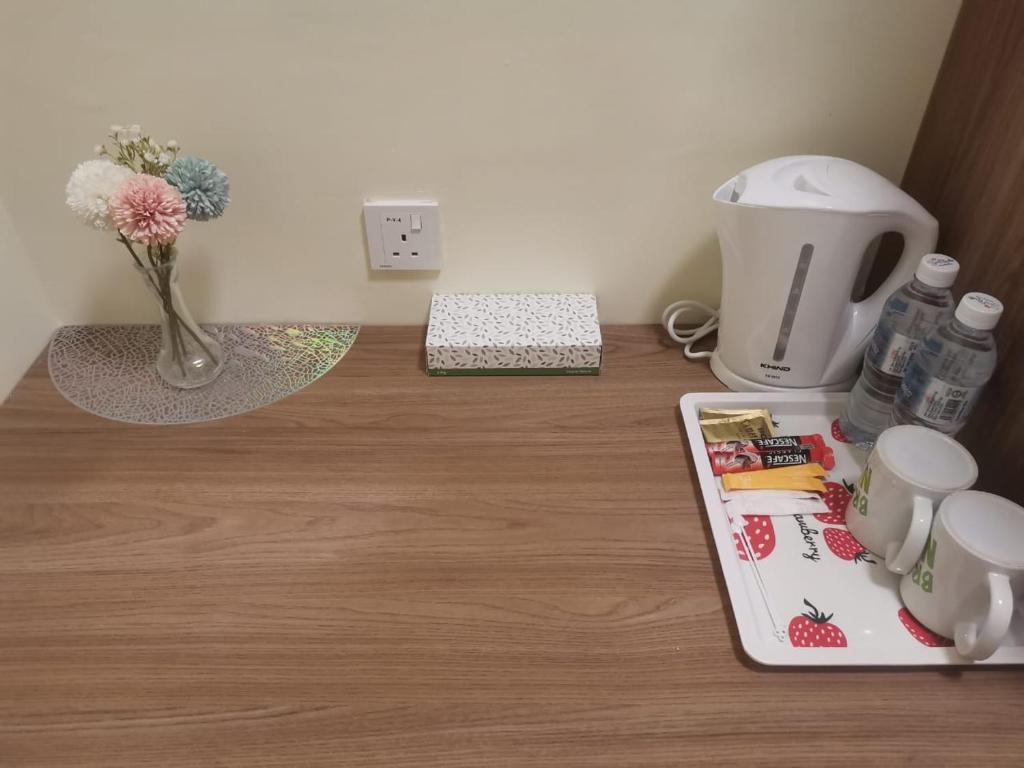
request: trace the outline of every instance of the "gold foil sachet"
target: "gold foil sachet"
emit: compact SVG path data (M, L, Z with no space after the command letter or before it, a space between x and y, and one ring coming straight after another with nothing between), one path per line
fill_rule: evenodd
M774 437L775 432L770 411L766 409L746 409L742 410L730 409L705 408L700 410L699 421L705 441L711 443L733 440L747 440L759 438Z

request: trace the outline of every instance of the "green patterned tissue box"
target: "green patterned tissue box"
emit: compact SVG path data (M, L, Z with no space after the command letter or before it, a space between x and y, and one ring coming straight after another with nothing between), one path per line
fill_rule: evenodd
M601 371L602 343L595 296L589 294L435 294L432 298L426 345L427 374L438 376L471 375L596 375Z

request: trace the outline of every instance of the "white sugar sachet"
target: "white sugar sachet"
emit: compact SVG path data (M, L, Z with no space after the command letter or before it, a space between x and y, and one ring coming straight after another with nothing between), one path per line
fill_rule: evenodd
M762 495L771 492L747 491L749 495L732 498L726 502L726 509L729 515L734 519L740 516L780 516L825 514L830 511L826 504L818 497L808 498L793 498L768 496Z
M716 482L720 498L724 501L729 501L742 498L756 498L765 499L769 498L788 499L821 499L820 495L813 491L770 489L747 489L725 490L722 485L720 479L716 478Z

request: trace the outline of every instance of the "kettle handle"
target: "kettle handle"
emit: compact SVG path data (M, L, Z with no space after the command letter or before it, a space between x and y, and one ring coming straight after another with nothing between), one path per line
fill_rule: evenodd
M822 381L826 383L835 383L843 377L843 370L851 367L855 370L878 320L885 302L896 289L911 279L921 258L935 249L938 232L938 223L933 217L922 209L923 217L913 216L899 211L872 216L874 226L864 243L864 251L876 237L889 232L898 232L904 237L904 246L899 260L886 280L869 296L858 302L850 302L841 326L844 330L834 347L835 351L823 374Z

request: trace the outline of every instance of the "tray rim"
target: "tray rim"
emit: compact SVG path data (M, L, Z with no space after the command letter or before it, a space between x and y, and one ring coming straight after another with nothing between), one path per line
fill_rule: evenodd
M700 407L771 407L771 403L831 404L844 401L848 393L796 392L772 393L690 392L680 397L679 405L686 431L687 440L698 478L704 510L713 534L718 563L724 578L733 616L744 652L754 661L765 666L891 667L896 666L932 667L951 666L965 667L1024 664L1024 646L1003 647L985 661L972 661L961 656L952 648L932 648L923 646L909 654L903 652L879 655L879 649L793 648L783 643L769 643L759 632L753 606L748 612L742 609L743 605L759 606L762 602L760 595L751 595L738 558L707 455L698 417Z

